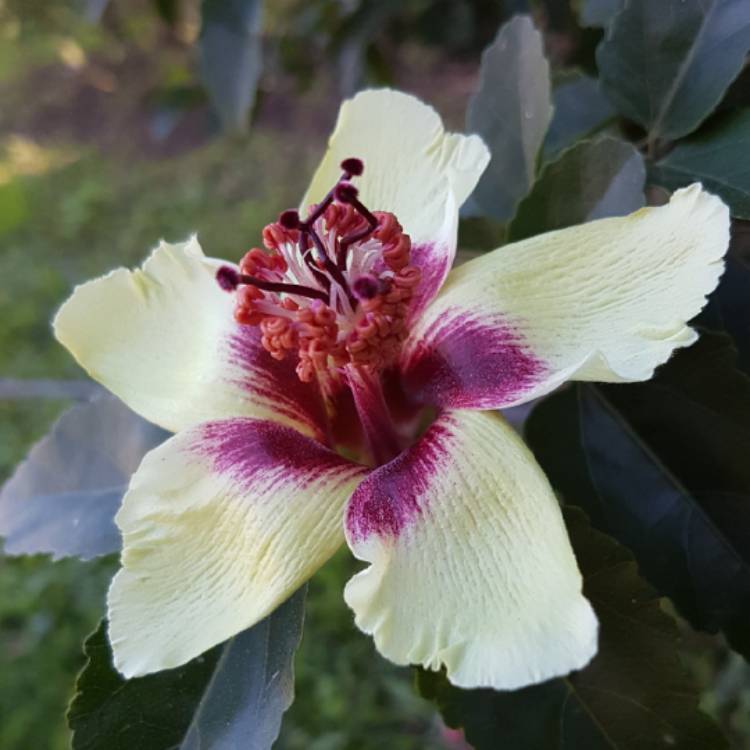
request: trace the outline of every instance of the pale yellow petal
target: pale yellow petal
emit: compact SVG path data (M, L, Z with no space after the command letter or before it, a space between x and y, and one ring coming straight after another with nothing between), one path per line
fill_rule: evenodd
M299 382L292 361L277 362L261 347L258 328L236 324L233 318L234 296L220 289L214 277L220 262L205 257L195 237L185 243L173 245L162 243L138 270L117 269L108 275L77 287L54 319L54 333L92 377L99 381L143 417L173 432L207 420L235 416L248 416L276 420L312 435L320 435L321 404L312 386Z
M489 151L478 136L446 132L440 117L434 109L413 96L397 91L384 89L363 91L342 104L335 129L329 140L328 149L303 200L302 209L321 200L341 176L340 162L345 158L356 157L364 160L364 175L353 179L360 192L360 198L369 209L394 213L412 240L414 259L422 266L425 290L420 296L427 300L437 291L453 261L456 249L458 210L474 188L489 160Z
M438 420L411 450L369 475L356 490L346 512L347 541L357 557L371 564L348 583L344 597L354 612L358 627L373 635L378 651L397 664L417 664L434 671L445 665L449 679L457 686L514 689L562 675L584 666L596 652L597 620L581 591L582 583L557 502L545 476L512 428L493 412L447 412Z
M289 596L331 556L343 540L342 520L344 505L366 470L345 460L290 428L250 418L211 422L180 433L148 454L135 474L116 519L123 536L122 568L113 580L108 597L109 632L117 667L127 678L178 666L259 621Z
M676 192L667 206L642 209L626 217L608 218L534 237L502 248L467 263L452 271L441 293L427 309L406 344L402 365L410 391L424 401L456 408L495 408L520 403L549 391L568 379L615 382L647 380L676 348L692 344L697 334L687 323L701 310L723 271L723 258L729 242L729 211L721 200L694 185Z

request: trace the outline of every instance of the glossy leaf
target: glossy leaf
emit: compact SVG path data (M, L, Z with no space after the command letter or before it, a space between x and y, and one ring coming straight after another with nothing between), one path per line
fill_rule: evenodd
M582 26L587 26L606 27L610 24L617 13L621 10L624 5L625 0L583 0L579 15L579 19Z
M564 149L600 128L615 116L614 108L603 95L596 80L583 74L576 74L563 80L555 87L553 92L554 112L544 143L544 157L548 160Z
M737 366L750 376L750 267L743 260L729 255L726 260L726 268L718 288L710 301L706 314L715 316L715 328L728 333L738 351Z
M596 51L603 89L622 114L640 124L648 131L650 139L664 138L673 140L691 132L711 113L741 69L750 46L750 3L745 0L630 0L615 17L605 39Z
M534 407L524 424L523 436L557 492L565 502L584 507L590 517L594 516L595 507L598 497L590 476L583 447L579 411L578 388L574 385L570 385L539 401Z
M517 16L502 27L493 43L483 52L479 88L470 100L467 115L467 130L481 135L491 151L492 158L473 195L472 200L487 216L503 221L512 218L519 200L528 192L533 182L538 154L551 118L552 110L548 64L543 53L542 37L528 16Z
M278 736L283 713L291 705L294 695L293 658L301 640L306 586L303 587L266 619L182 667L127 681L112 666L111 653L107 640L105 623L86 641L85 651L89 661L77 681L77 693L69 710L68 721L73 733L72 750L267 750Z
M697 627L714 632L721 629L735 649L750 658L750 463L750 381L734 368L727 348L715 336L705 336L688 360L677 360L652 382L624 389L583 389L581 400L582 435L592 479L600 498L598 526L609 530L635 552L644 574L660 591L672 597L681 612Z
M243 132L247 129L249 112L254 102L262 65L261 34L262 0L202 0L202 28L199 42L202 74L211 99L226 131Z
M581 510L570 507L565 509L566 524L584 579L584 589L600 620L599 652L588 667L572 675L510 693L487 690L462 691L449 685L443 674L419 672L418 685L423 695L437 702L446 722L452 727L463 727L468 741L477 750L495 750L500 747L542 750L553 748L564 750L654 750L670 746L690 750L720 750L728 745L713 722L698 710L699 691L688 679L679 656L680 634L672 618L663 611L657 594L638 574L638 569L629 552L610 538L592 529Z
M510 226L509 239L515 241L543 232L561 228L608 216L624 215L640 208L644 203L645 169L641 155L631 144L607 137L594 141L581 143L563 152L557 160L546 165L531 192L520 204L516 216Z
M572 389L556 394L541 404L527 422L527 439L554 486L559 488L566 499L576 498L597 528L611 534L634 552L643 575L663 594L671 597L681 613L696 627L713 632L723 630L734 649L750 657L750 461L750 380L735 367L735 354L726 336L704 332L697 345L676 354L649 382L625 385L577 385L579 404Z
M747 156L750 151L750 110L746 109L735 114L696 137L678 145L649 171L649 178L653 182L673 190L696 181L702 182L706 189L717 194L729 205L732 215L738 218L750 219L750 169L748 165Z
M91 402L73 407L60 418L47 436L37 443L0 492L0 535L5 538L4 551L10 555L48 553L56 559L72 555L86 559L120 550L120 536L113 520L132 474L145 453L167 438L167 433L142 419L112 396L103 396Z

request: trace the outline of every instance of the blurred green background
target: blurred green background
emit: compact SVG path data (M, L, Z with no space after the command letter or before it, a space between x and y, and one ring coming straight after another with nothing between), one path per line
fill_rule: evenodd
M341 98L364 84L390 84L414 92L435 105L451 127L461 129L466 102L475 85L480 53L507 15L528 8L526 2L386 0L278 0L266 3L262 24L263 70L247 134L223 134L200 81L197 50L198 2L161 0L0 0L0 379L81 378L82 372L50 335L50 317L74 284L120 265L135 266L161 238L176 242L196 231L207 254L236 260L259 240L262 227L286 207L296 205L321 154ZM445 731L432 706L414 695L411 671L395 668L377 655L370 639L357 633L340 592L355 566L345 550L312 580L303 643L296 660L297 700L287 714L277 747L287 750L433 749L465 747L459 736ZM76 673L83 665L80 642L95 626L103 611L104 591L117 561L52 563L44 558L0 558L0 750L59 749L69 743L64 714ZM0 476L4 478L68 403L57 399L7 398L0 392ZM737 731L750 732L750 696L745 689L748 668L719 651L715 663L694 662L693 669L706 687L705 705ZM574 29L552 2L533 4L535 18L546 32L547 52L552 64L590 68L599 31Z

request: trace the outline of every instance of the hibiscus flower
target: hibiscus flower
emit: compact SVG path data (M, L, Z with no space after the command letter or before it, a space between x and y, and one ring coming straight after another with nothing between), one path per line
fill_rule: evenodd
M675 348L692 344L697 334L685 323L698 313L719 278L728 241L728 211L721 201L695 185L676 192L668 205L549 233L495 250L454 270L459 207L471 193L490 157L480 137L446 133L436 111L404 93L366 90L343 104L328 149L298 212L286 211L263 231L264 250L252 249L237 267L205 257L195 238L178 245L162 243L139 270L120 269L77 288L55 317L55 334L89 373L145 418L176 434L146 456L133 477L116 520L123 536L122 564L108 595L109 631L116 667L129 678L180 665L266 617L345 543L368 566L348 581L344 594L360 629L372 635L379 652L395 663L445 669L456 686L514 689L582 668L596 652L597 628L554 493L530 452L497 410L544 395L569 380L619 382L646 380Z

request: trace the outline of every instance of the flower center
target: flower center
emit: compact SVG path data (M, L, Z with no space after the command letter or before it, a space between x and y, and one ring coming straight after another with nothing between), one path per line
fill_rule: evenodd
M362 204L350 179L363 173L362 161L352 158L342 161L343 175L318 206L311 207L304 221L295 210L285 211L262 231L265 249L253 248L242 259L238 271L225 265L217 272L217 282L228 291L236 290L235 318L240 324L260 326L263 346L276 360L297 355L296 373L304 383L317 378L324 384L349 364L375 373L392 362L405 336L408 310L421 274L419 268L410 264L411 240L392 213L371 211Z

